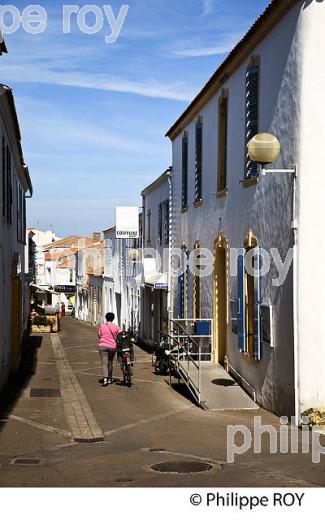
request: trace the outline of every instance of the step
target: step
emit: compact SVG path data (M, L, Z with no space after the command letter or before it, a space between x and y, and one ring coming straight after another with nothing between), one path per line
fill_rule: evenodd
M203 362L201 366L201 404L205 409L212 410L239 410L258 409L259 407L236 381L230 375L221 365L210 362ZM189 384L197 397L198 401L198 381L199 373L197 368L193 364L189 365L189 371L187 361L180 361L179 366L179 370L183 378L187 379L187 371L189 375Z

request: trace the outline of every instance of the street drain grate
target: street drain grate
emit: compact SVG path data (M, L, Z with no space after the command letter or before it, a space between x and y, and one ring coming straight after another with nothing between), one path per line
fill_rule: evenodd
M11 461L12 464L17 465L39 465L40 463L40 459L24 458L16 458Z
M61 397L61 394L60 389L56 388L31 388L30 393L30 397L33 398L41 397L52 398L56 398Z
M171 473L186 474L203 472L208 471L212 469L212 465L207 463L199 462L191 462L177 461L175 462L167 462L153 465L151 468L152 470L163 473Z
M97 438L74 438L74 442L77 443L95 443L104 442L104 437L99 437Z

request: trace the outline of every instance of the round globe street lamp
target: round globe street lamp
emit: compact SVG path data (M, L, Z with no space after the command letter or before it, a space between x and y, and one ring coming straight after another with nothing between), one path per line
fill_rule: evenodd
M267 133L260 133L255 135L248 144L248 152L250 157L252 161L265 165L274 162L278 158L281 149L280 144L277 138L271 134Z
M135 262L139 261L139 251L136 249L133 248L128 250L128 259L131 261Z
M248 154L251 160L261 165L262 169L261 171L262 175L266 175L268 173L289 173L294 174L295 179L297 175L296 167L293 169L266 169L265 165L272 163L278 159L281 150L281 146L277 138L273 135L269 133L259 133L250 140L248 144Z

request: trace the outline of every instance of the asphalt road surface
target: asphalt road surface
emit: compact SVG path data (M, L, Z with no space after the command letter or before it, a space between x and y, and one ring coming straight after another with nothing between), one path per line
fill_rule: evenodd
M168 378L153 374L150 355L137 346L133 388L122 386L119 365L114 366L114 386L100 387L101 369L97 347L97 329L68 317L63 319L62 332L58 335L32 336L25 352L21 370L2 395L0 421L0 486L5 487L191 487L226 487L230 486L269 487L323 486L325 482L325 467L323 459L317 464L312 463L312 453L302 454L299 439L299 454L270 453L270 442L267 434L262 437L262 453L254 453L253 447L235 458L234 464L227 461L227 425L241 425L253 431L254 415L260 416L264 424L272 425L279 431L279 419L264 410L216 412L203 411L190 400L183 387L169 386ZM102 434L102 442L84 442L87 437L95 439ZM81 442L74 442L75 431L80 431ZM161 468L167 472L156 471L153 466L169 463ZM243 439L239 436L235 441L240 445Z

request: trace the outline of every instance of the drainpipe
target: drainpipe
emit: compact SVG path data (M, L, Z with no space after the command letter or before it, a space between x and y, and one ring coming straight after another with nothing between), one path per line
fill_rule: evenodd
M295 404L295 425L299 427L300 421L300 417L299 374L299 361L298 357L299 345L298 320L298 249L297 245L298 231L298 222L297 199L297 180L298 176L297 165L293 177L293 218L291 226L293 231L293 323L294 345L294 382Z
M167 296L168 314L169 318L168 322L168 326L169 334L171 334L171 328L170 319L173 315L173 304L172 281L172 258L173 236L173 197L172 174L172 168L171 166L167 174L169 189L169 241L168 245L169 249L168 256L168 298Z

